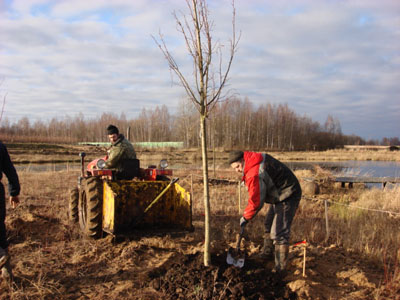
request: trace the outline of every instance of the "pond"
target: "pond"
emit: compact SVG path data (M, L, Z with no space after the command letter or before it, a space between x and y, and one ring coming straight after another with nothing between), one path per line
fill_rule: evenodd
M340 176L358 176L381 177L400 177L400 162L386 161L360 161L350 160L348 161L320 162L285 162L285 164L293 170L306 169L312 169L314 165L317 165L324 169L329 170L335 175Z
M334 176L351 177L400 177L400 162L386 161L360 161L351 160L347 161L323 162L285 162L292 170L307 169L312 169L315 164L326 170L331 171ZM370 188L375 187L381 187L381 183L369 183L365 185ZM394 184L393 187L400 184Z

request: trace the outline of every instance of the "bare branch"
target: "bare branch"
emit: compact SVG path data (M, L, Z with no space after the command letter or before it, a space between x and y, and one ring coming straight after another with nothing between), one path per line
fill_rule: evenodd
M236 12L234 0L232 0L232 35L227 63L223 64L222 46L219 42L213 43L212 35L213 22L209 20L209 12L206 0L185 0L189 11L186 15L182 13L179 17L176 12L172 13L176 21L177 29L182 35L189 54L193 60L193 80L189 83L188 78L182 73L167 47L164 39L160 33L160 42L153 38L163 53L169 64L170 69L177 75L186 92L195 105L200 106L198 109L205 118L209 112L221 98L230 95L230 90L222 95L224 88L228 81L228 77L240 37L236 38ZM213 64L214 54L217 54L218 60L217 64Z
M236 10L234 5L234 1L232 0L233 17L232 18L232 39L230 42L230 56L229 61L225 73L221 78L220 76L220 81L219 86L216 92L212 97L208 104L210 104L216 101L218 101L221 95L221 92L225 85L227 81L228 76L233 60L234 54L235 54L237 50L237 46L239 42L240 38L236 39ZM222 58L220 58L220 63L222 60ZM220 69L221 71L221 67L220 65Z
M0 122L1 122L4 112L6 100L7 93L6 93L3 98L2 108L0 116Z
M2 110L1 108L0 118L0 122L1 122L4 112L6 102L7 92L3 97ZM0 86L3 84L4 80L4 78L3 78L0 84Z
M157 39L153 36L152 37L164 55L169 65L169 68L177 75L190 98L193 101L199 105L200 105L194 93L189 84L186 80L184 76L180 71L179 67L172 55L170 53L165 43L165 41L163 37L160 32L160 39L161 43L159 43Z

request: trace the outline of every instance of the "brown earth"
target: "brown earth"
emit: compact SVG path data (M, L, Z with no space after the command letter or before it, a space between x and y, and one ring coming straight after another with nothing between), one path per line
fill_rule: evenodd
M241 246L247 253L245 265L241 270L225 263L228 248L236 244L238 214L214 212L212 219L212 265L206 268L203 264L204 217L201 211L195 211L193 224L195 228L194 232L174 232L164 233L148 231L136 231L128 235L117 237L106 236L97 240L83 238L77 227L67 223L66 197L60 197L55 189L46 189L38 196L25 196L23 203L14 210L8 209L7 225L11 245L10 249L15 278L13 288L9 288L5 282L0 282L0 299L358 299L385 299L384 278L384 268L361 255L335 246L322 246L307 244L305 276L303 276L304 245L290 247L289 275L282 281L272 273L273 261L265 262L257 258L261 242L261 234L256 238L247 237ZM55 172L53 184L61 187L61 192L68 190L68 183L73 185L74 176L68 175L63 179L63 173ZM39 185L48 180L32 174L31 178L24 180L25 184ZM247 229L253 236L258 225L250 223ZM258 217L257 222L261 224L262 218ZM296 218L294 223L302 221Z
M6 224L10 241L11 262L15 278L14 284L10 287L0 279L0 299L294 299L346 299L350 300L373 299L400 299L399 286L391 283L390 276L383 265L359 253L329 244L306 244L305 276L303 276L304 244L295 246L295 236L290 249L290 260L287 277L282 280L272 272L274 262L259 260L258 255L262 241L262 226L264 209L254 221L249 223L242 247L247 254L245 266L241 269L226 265L227 250L236 244L239 216L235 202L225 202L236 194L237 187L228 185L214 188L211 225L213 229L211 240L212 265L208 267L203 266L204 213L199 196L202 190L201 180L196 181L193 186L194 200L200 202L194 205L193 216L194 232L179 232L135 231L128 235L116 237L106 235L97 240L87 239L82 236L77 226L67 221L67 197L69 189L75 185L78 173L72 172L26 173L20 174L23 191L21 195L22 204L15 209L7 208ZM190 190L188 174L180 173L180 184ZM302 222L307 216L296 215L293 226ZM223 169L224 177L231 176Z
M7 222L11 244L12 264L14 268L15 282L13 290L8 288L5 282L1 282L0 299L254 299L376 299L383 272L381 268L355 254L336 247L318 247L307 244L306 277L302 277L303 259L303 246L291 247L291 259L288 276L282 281L272 273L273 262L265 262L258 259L256 254L259 247L252 242L245 242L248 256L242 269L226 265L226 250L232 243L228 240L215 241L212 254L212 266L208 267L203 266L201 217L194 222L196 229L193 233L178 233L166 234L135 232L128 237L123 237L116 241L109 236L96 240L86 240L73 228L46 212L46 206L22 205L9 215ZM225 220L214 220L222 225Z

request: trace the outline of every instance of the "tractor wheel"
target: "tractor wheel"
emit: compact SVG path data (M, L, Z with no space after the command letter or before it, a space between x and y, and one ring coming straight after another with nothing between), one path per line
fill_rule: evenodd
M73 223L77 223L79 219L78 213L79 193L79 189L77 188L73 188L75 189L71 189L69 195L69 202L68 215L69 221Z
M102 210L103 188L102 181L98 178L94 177L90 177L82 180L82 192L80 193L78 209L79 213L79 219L80 227L84 234L89 237L96 238L100 237L102 232Z

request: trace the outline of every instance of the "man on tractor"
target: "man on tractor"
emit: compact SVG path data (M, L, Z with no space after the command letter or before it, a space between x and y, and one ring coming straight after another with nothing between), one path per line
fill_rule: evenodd
M284 164L271 156L267 154L247 151L234 151L230 153L228 161L231 167L242 175L248 190L249 196L248 203L240 220L240 226L243 227L259 212L265 202L270 204L270 205L265 221L264 244L262 251L262 257L267 258L272 258L274 252L275 260L275 270L279 275L284 276L288 258L291 224L300 201L302 192L298 180L291 170Z
M130 174L129 170L138 168L138 161L136 158L136 153L133 146L119 131L117 127L113 125L109 125L107 128L108 137L111 143L111 147L108 151L108 157L105 163L105 169L112 169L116 170L116 175L117 179L132 179L133 174Z

